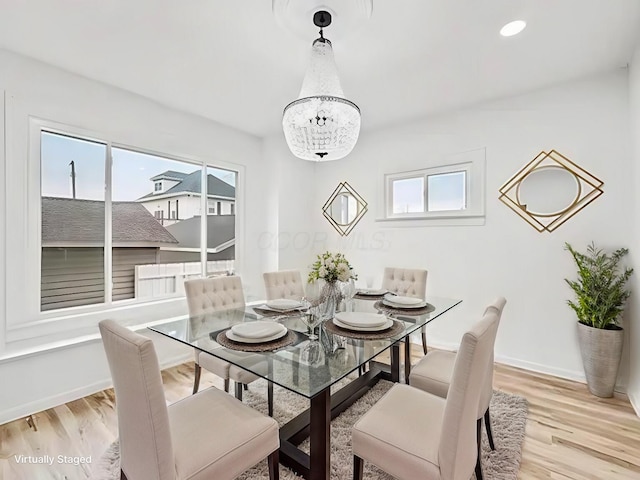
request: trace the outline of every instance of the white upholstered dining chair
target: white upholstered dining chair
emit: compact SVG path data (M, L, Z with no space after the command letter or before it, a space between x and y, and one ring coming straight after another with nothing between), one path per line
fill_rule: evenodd
M427 270L419 269L408 269L387 267L384 271L382 288L399 295L425 299L426 295L427 274ZM427 354L426 328L424 325L421 329L421 335L424 353Z
M352 430L352 442L354 458L354 480L362 480L364 460L369 461L396 478L402 480L412 480L418 478L426 480L469 480L477 464L476 431L475 433L477 407L484 383L484 378L491 358L498 325L498 318L495 312L489 312L463 336L455 364L448 395L445 399L405 384L396 384L364 415L357 421Z
M266 293L267 300L284 299L291 299L300 300L305 296L304 287L300 271L296 270L285 270L283 271L269 272L263 273L263 277Z
M245 307L245 302L242 284L240 276L222 276L189 280L184 283L188 307L190 316L195 316L235 309L241 309ZM242 400L242 390L250 383L258 379L259 377L239 367L205 352L194 348L195 362L195 369L193 393L198 391L202 367L224 379L225 391L229 392L229 378L235 382L235 394L237 399ZM273 387L269 381L268 388L268 407L269 415L273 414Z
M188 397L167 407L158 360L152 341L119 325L114 320L103 320L99 326L115 389L120 448L121 480L174 480L233 479L268 456L270 480L279 480L279 429L276 421L258 412L218 389L212 388Z
M412 367L409 379L410 385L446 399L450 388L450 384L457 356L456 352L435 350L430 352ZM480 440L481 426L483 417L490 448L495 451L495 446L492 431L489 405L493 394L494 353L492 349L489 365L482 388L477 411L477 448L480 449ZM496 315L499 323L506 301L505 297L499 297L486 308L484 314L492 313ZM479 457L477 471L481 471L481 465Z

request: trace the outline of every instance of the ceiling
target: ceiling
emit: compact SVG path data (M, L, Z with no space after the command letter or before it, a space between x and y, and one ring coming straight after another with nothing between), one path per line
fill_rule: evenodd
M153 99L163 104L209 118L260 136L280 131L283 107L298 96L315 30L307 41L278 26L271 11L271 0L0 0L0 47ZM640 0L374 0L372 17L357 31L332 42L345 96L361 107L363 131L489 99L517 93L601 71L624 67L629 61L640 32ZM513 19L524 19L529 24L522 34L506 39L497 34L502 25ZM324 31L331 40L331 26Z

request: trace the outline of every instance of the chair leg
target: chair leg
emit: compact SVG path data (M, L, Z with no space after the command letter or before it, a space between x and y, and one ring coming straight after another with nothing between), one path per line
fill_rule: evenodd
M355 455L354 454L353 460L354 458L353 480L362 480L363 478L364 463L363 459Z
M426 355L428 351L427 347L426 332L426 328L423 326L421 330L422 343L423 347L423 351L425 355Z
M482 420L481 418L477 420L477 460L475 470L476 480L483 480L481 464L481 446Z
M198 392L201 374L201 367L200 365L196 363L195 365L195 369L194 382L192 395Z
M248 384L243 384L243 389L246 391L248 391Z
M276 449L273 453L268 456L268 460L269 480L279 480L279 449Z
M274 387L272 382L268 382L268 399L267 397L268 403L268 415L273 418L273 391Z
M490 415L489 407L488 407L484 414L484 419L485 427L487 434L491 450L495 450L495 446L493 437L492 432L491 422Z
M228 378L224 380L224 389L226 393L229 393L230 384L230 380Z
M241 383L237 382L235 382L235 396L238 400L242 401L243 393L243 388Z

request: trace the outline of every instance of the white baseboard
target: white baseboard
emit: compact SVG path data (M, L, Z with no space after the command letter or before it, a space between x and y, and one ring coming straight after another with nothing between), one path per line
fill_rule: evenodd
M43 398L14 407L4 411L0 412L0 425L46 410L96 393L106 389L112 387L112 382L111 378L106 378L88 385L83 386L69 391ZM170 368L183 363L192 359L194 355L178 355L164 360L161 364L162 369Z
M586 378L582 370L578 371L558 368L543 364L536 363L501 355L495 355L496 362L530 371L536 372L574 381L586 384ZM429 344L435 348L450 351L456 350L460 345L444 342L439 342L430 337ZM640 399L636 398L634 405L630 394L629 399L639 417ZM615 390L617 392L627 394L627 390L625 385L616 385ZM412 342L421 347L421 341L415 341Z
M36 401L25 403L0 413L0 425L52 408L96 393L110 387L112 383L110 379L106 379L65 392L36 400Z
M547 374L550 375L583 383L586 383L586 379L583 371L577 371L559 368L543 364L517 359L502 355L496 355L495 358L496 362L539 373Z
M640 417L640 397L638 397L635 393L631 392L627 392L627 395L630 402L637 416Z

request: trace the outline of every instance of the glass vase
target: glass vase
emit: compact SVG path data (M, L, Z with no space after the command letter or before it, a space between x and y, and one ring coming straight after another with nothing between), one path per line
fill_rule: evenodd
M342 298L340 288L337 281L333 282L327 282L323 285L320 298L320 312L321 320L324 321L334 318L340 302Z

